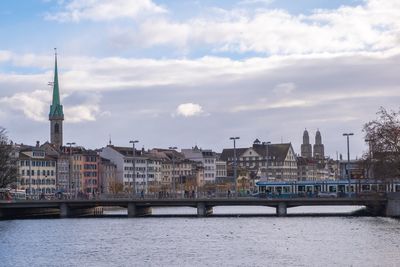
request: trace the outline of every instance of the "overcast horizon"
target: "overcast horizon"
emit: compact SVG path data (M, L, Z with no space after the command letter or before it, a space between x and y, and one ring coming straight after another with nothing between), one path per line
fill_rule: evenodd
M130 147L129 140L139 140L138 148L147 148L176 146L180 149L197 146L219 152L233 146L230 136L240 136L236 147L250 147L255 139L274 143L291 142L296 153L299 154L304 128L310 132L310 143L314 144L315 132L320 129L326 155L336 159L336 152L346 157L346 140L341 133L354 132L350 142L351 158L360 157L367 149L362 131L363 124L375 118L379 107L398 110L400 97L400 2L395 0L335 0L331 1L249 0L194 1L162 0L35 0L17 1L5 0L0 2L0 126L6 128L10 139L18 143L33 144L38 140L42 143L50 139L48 115L53 89L47 84L54 79L54 47L57 47L61 101L64 108L64 143L71 142L90 148L99 148L108 144L110 136L114 145Z

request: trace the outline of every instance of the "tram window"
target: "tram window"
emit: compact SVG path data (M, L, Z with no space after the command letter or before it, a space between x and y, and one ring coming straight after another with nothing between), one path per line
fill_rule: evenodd
M283 192L286 193L290 192L290 187L286 186L284 187L283 188Z
M305 186L298 186L298 191L300 192L304 192L305 190Z
M329 187L328 191L331 192L336 192L337 190L336 191L336 186L329 186L328 189Z
M338 191L341 192L345 192L345 185L338 185Z
M376 185L372 185L370 186L372 191L377 191L377 186Z
M350 189L349 191L349 186L346 186L347 192L354 192L354 186L352 185L351 184Z
M321 186L320 185L316 185L315 187L314 185L314 191L319 192L321 191Z
M396 192L400 192L400 185L395 185L395 190Z
M362 185L362 191L370 191L370 185Z
M380 189L377 189L381 192L386 191L384 189L384 185L379 185L378 188Z

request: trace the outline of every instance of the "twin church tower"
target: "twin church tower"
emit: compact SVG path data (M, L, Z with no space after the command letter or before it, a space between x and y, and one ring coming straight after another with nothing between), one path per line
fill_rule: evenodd
M63 119L64 121L63 107L61 104L60 99L59 84L58 80L57 57L57 53L55 48L55 66L54 73L53 90L52 103L50 107L49 117L50 123L50 140L51 144L53 144L55 148L59 149L63 144Z
M319 162L323 162L324 160L324 146L322 143L321 133L318 129L315 136L315 143L313 149L313 151L309 139L309 134L307 130L305 130L303 134L303 143L301 146L301 155L303 158L316 160Z

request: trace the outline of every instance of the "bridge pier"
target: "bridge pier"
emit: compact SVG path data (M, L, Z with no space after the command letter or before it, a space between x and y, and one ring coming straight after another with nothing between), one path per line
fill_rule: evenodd
M128 218L151 215L152 213L152 208L150 207L137 206L135 203L128 203L127 209L128 213Z
M276 208L276 214L280 217L286 216L287 214L287 204L284 202L280 202Z
M385 214L387 217L400 217L400 193L388 193L388 198L386 207Z
M213 207L211 206L206 206L204 202L201 202L197 203L197 216L200 217L205 217L211 215L212 215L213 211Z
M71 217L72 213L71 215L71 210L66 203L61 203L60 206L60 218L67 218Z

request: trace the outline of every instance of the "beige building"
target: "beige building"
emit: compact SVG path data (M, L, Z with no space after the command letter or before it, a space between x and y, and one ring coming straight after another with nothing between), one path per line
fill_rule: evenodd
M46 155L45 151L38 147L27 147L20 150L18 159L19 177L17 184L18 189L25 190L28 196L35 196L37 197L43 193L48 195L56 193L56 186L57 162L56 158Z
M238 168L246 172L250 179L255 179L256 181L260 179L287 181L297 180L298 175L297 162L296 156L292 146L290 143L278 144L261 144L260 141L256 140L251 148L237 148L236 151ZM234 155L234 151L233 147L228 149L224 149L221 155L221 160L226 161L230 170L233 170ZM231 172L228 176L233 176Z

